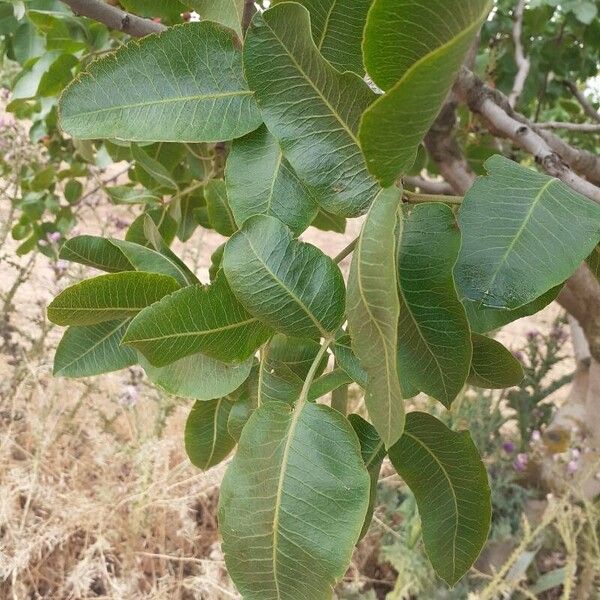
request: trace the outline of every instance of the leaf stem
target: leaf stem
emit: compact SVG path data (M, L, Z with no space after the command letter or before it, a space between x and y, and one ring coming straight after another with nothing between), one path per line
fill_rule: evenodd
M296 411L299 412L307 401L309 392L319 366L330 345L334 341L334 336L325 339L310 368L305 380L296 405Z
M437 202L458 205L462 204L463 200L463 196L456 196L432 194L425 194L413 192L406 190L404 192L406 202L416 204L420 203Z
M353 252L357 244L359 238L358 237L353 240L333 259L335 263L339 263L342 261Z

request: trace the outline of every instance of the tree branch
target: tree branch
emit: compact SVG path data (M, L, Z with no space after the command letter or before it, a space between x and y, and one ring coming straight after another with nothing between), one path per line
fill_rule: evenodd
M568 164L568 158L553 148L554 138L560 140L562 147L570 148L574 152L578 151L548 132L537 132L533 124L521 115L514 113L506 97L496 90L490 89L468 69L462 68L455 86L455 92L468 106L472 112L480 115L494 135L511 139L515 144L533 155L537 163L550 175L559 179L581 194L600 204L600 189L573 171Z
M523 35L523 19L526 0L519 0L513 14L513 39L515 47L515 59L518 69L514 82L512 91L509 95L508 100L511 107L515 107L523 91L530 70L531 64L529 58L525 55L523 43L522 39Z
M68 5L76 15L84 16L104 24L111 29L121 31L135 37L143 37L147 35L160 32L165 30L166 26L160 23L131 14L116 7L110 5L100 0L62 0L64 4Z
M422 192L427 194L446 195L453 194L454 189L450 184L445 181L439 181L430 179L420 176L407 176L403 178L404 183L412 187L417 188Z
M599 123L600 123L600 115L593 105L585 96L579 89L575 83L571 81L567 80L563 80L563 84L567 87L582 107L584 111L590 118Z
M560 129L584 133L593 133L600 132L600 123L596 124L563 122L550 121L548 122L538 123L535 125L537 129Z

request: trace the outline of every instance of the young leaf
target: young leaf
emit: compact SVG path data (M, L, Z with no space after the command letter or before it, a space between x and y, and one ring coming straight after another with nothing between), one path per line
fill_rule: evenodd
M155 367L146 361L143 356L139 356L139 361L151 382L171 395L204 401L223 397L231 393L241 386L248 377L252 367L252 358L240 363L228 364L198 353L178 360L164 367Z
M352 383L352 380L343 369L337 368L324 374L313 381L308 394L308 401L315 401L324 396L336 390L341 387Z
M328 211L344 216L356 216L365 212L379 189L375 181L368 173L357 137L360 116L376 97L361 78L352 73L339 74L320 54L311 37L309 12L299 4L286 2L255 16L247 33L244 49L244 66L249 85L254 90L265 122L269 130L279 141L284 155L300 178L314 188L320 205Z
M161 208L153 208L138 216L132 223L126 233L124 240L145 246L152 246L145 233L146 218L150 217L157 227L163 240L167 245L171 243L175 237L177 230L177 222L169 214L167 208L159 207Z
M444 0L431 0L425 3L418 0L374 0L367 19L364 42L364 58L367 71L377 85L387 92L369 107L364 114L360 126L360 140L370 172L385 186L391 185L398 176L407 172L414 162L419 145L437 116L452 86L457 72L492 5L491 0L463 0L459 3L451 3Z
M205 207L205 200L202 190L197 190L194 192L187 193L181 195L179 199L181 217L178 222L177 237L183 242L189 241L199 224L194 214L195 210Z
M502 389L517 385L524 379L524 372L521 364L508 349L495 340L482 335L473 334L473 356L468 384L478 387L490 389Z
M398 375L397 360L397 340L398 320L400 307L397 290L396 261L396 231L401 200L401 191L394 187L380 192L373 203L365 221L352 261L348 284L347 316L354 351L368 375L365 399L370 418L387 448L392 445L401 437L404 426L404 403Z
M60 123L65 132L80 139L109 138L137 141L216 142L242 136L258 127L262 121L252 93L248 88L242 73L241 52L233 32L209 20L170 28L163 33L130 42L112 54L96 61L65 90L59 103Z
M159 203L161 199L160 196L148 190L134 187L127 185L106 187L105 190L113 204L148 204L153 205Z
M225 173L229 202L237 225L241 226L249 217L259 214L271 215L282 221L297 235L301 233L311 224L318 211L314 191L301 181L283 156L277 141L263 125L257 130L233 142L227 162Z
M468 432L454 432L432 416L425 413L415 412L407 414L405 432L400 441L389 450L389 457L395 469L414 493L421 518L425 549L437 574L452 586L467 572L477 558L487 538L491 520L491 501L488 480L484 465Z
M385 447L382 441L374 427L357 414L351 414L348 418L359 439L361 447L361 454L370 477L370 496L369 505L359 540L362 539L368 531L372 520L376 500L378 479L383 461L386 455Z
M211 286L194 285L182 289L143 311L132 321L122 342L139 350L154 366L161 367L186 356L200 352L217 359L225 361L246 360L272 335L271 330L247 312L232 293L222 274Z
M137 362L137 356L134 350L120 345L124 333L128 324L128 320L118 320L99 323L94 325L69 327L64 334L55 352L53 373L55 376L70 377L86 377L119 370L131 366Z
M398 326L398 362L402 385L406 395L411 392L422 391L449 407L464 385L469 373L472 353L471 338L468 321L463 307L457 296L452 272L460 247L460 235L451 208L441 203L430 203L415 206L405 220L398 247L398 287L400 299L400 316Z
M134 270L134 267L118 248L116 248L107 238L85 235L80 235L66 241L61 248L59 255L60 259L78 263L111 273Z
M241 27L244 9L244 0L187 0L186 4L198 13L202 20L214 21L222 24L234 30L239 37L242 38L242 31Z
M132 157L136 162L137 166L141 168L150 176L152 180L168 190L174 191L178 191L178 185L167 168L157 160L153 158L141 147L136 144L131 144ZM154 188L155 186L150 186Z
M313 600L331 600L335 582L344 575L363 524L369 500L369 477L362 459L356 435L345 418L329 407L308 403L295 410L284 403L269 403L258 408L244 427L236 454L227 471L221 487L219 511L219 521L228 571L245 600L268 600L306 598Z
M225 182L221 180L212 180L206 185L205 194L209 219L212 227L220 234L227 237L231 236L238 228L229 205L228 197Z
M273 217L258 215L247 220L242 228L226 244L223 261L223 268L232 290L249 312L279 331L292 336L313 338L326 337L338 328L343 319L345 291L343 277L337 265L317 248L294 239L290 230L282 223Z
M58 325L89 325L133 316L146 307L179 289L177 282L171 277L159 274L136 272L125 272L100 276L80 282L62 291L51 303L48 308L48 319Z
M516 309L511 310L492 308L484 306L479 302L466 299L462 300L469 322L472 331L480 334L487 333L500 328L507 324L527 316L530 316L539 312L545 308L556 299L563 286L562 283L531 302Z
M310 13L313 39L320 53L340 72L351 71L361 76L364 75L365 69L363 65L361 44L368 11L373 0L299 0L299 3L306 7ZM279 3L284 0L276 0L273 4Z
M496 155L487 160L485 164L489 176L478 179L466 195L458 216L463 238L463 243L455 269L456 282L462 297L496 308L514 309L529 303L566 280L590 254L600 239L600 206L575 192L560 181L523 167L506 158Z
M231 409L234 403L229 396L209 401L196 401L187 419L185 429L185 446L187 454L192 464L201 469L206 470L220 463L231 451L234 447L236 442L228 432L227 425Z

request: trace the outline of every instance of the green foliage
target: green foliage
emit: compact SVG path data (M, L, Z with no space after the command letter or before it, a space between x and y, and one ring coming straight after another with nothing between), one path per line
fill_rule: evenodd
M329 600L373 514L380 468L386 453L412 492L398 509L412 528L400 537L410 550L393 564L406 570L419 540L418 509L426 551L436 572L452 586L471 568L488 535L491 498L485 470L469 434L447 427L449 411L464 411L463 385L513 389L504 394L516 414L523 445L549 416L542 400L555 388L540 382L559 358L560 335L528 346L523 366L501 344L483 335L548 305L585 258L596 273L600 225L600 208L561 182L527 168L524 155L485 134L470 119L459 119L457 140L479 178L466 195L456 216L447 203L461 200L404 194L399 177L438 172L422 141L439 112L471 43L482 28L482 43L475 67L508 92L514 79L512 0L499 0L491 19L487 0L436 2L377 0L276 1L271 9L257 13L244 33L243 2L124 0L124 8L175 26L186 9L197 9L203 21L178 25L136 41L71 14L62 3L31 0L22 16L0 1L3 54L15 66L9 112L31 123L28 142L15 124L8 127L0 175L18 174L10 225L21 254L35 250L108 273L68 287L48 306L51 321L68 327L55 355L55 375L83 378L140 363L151 383L170 394L195 401L186 426L185 444L192 463L208 470L236 449L222 486L219 518L228 570L246 600ZM595 74L600 56L597 2L530 1L524 19L524 44L533 65L518 106L527 116L583 122L587 116L560 79L582 81ZM112 203L136 215L122 239L79 235L64 240L95 194L89 178L124 160L128 170L101 183ZM357 242L338 257L354 252L347 287L337 261L298 237L311 226L343 233L348 218L366 215ZM211 229L229 239L212 253L209 284L182 260L174 240L189 242L198 228ZM333 411L321 398L354 381L365 393L366 414L347 417L341 401ZM444 405L430 405L439 417L405 411L405 400L421 392ZM566 131L564 137L595 153L598 143ZM485 422L499 428L503 416L495 408ZM487 406L483 400L470 409L482 418ZM492 154L509 153L516 162Z

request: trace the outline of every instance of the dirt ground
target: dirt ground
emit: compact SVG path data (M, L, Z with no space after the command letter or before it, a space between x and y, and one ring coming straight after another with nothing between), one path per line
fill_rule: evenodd
M16 257L11 237L0 251L0 302L15 291L8 311L0 315L4 352L0 354L0 599L23 600L27 598L210 599L239 598L225 572L216 529L215 510L224 464L204 474L194 469L185 456L182 433L190 402L168 397L149 386L138 368L78 381L52 378L53 353L62 331L46 321L45 308L56 292L95 272L77 265L55 266L43 255ZM77 233L123 235L119 222L132 220L127 208L108 206L105 200L97 197L99 205L84 208L77 226ZM184 248L175 248L206 282L211 252L223 241L220 235L199 230ZM513 324L502 332L499 338L512 349L522 345L525 333L533 328L547 330L558 313L556 306L536 316ZM309 230L304 237L334 256L357 234L360 222L353 221L344 235ZM0 224L6 221L9 208L5 199L0 201Z

